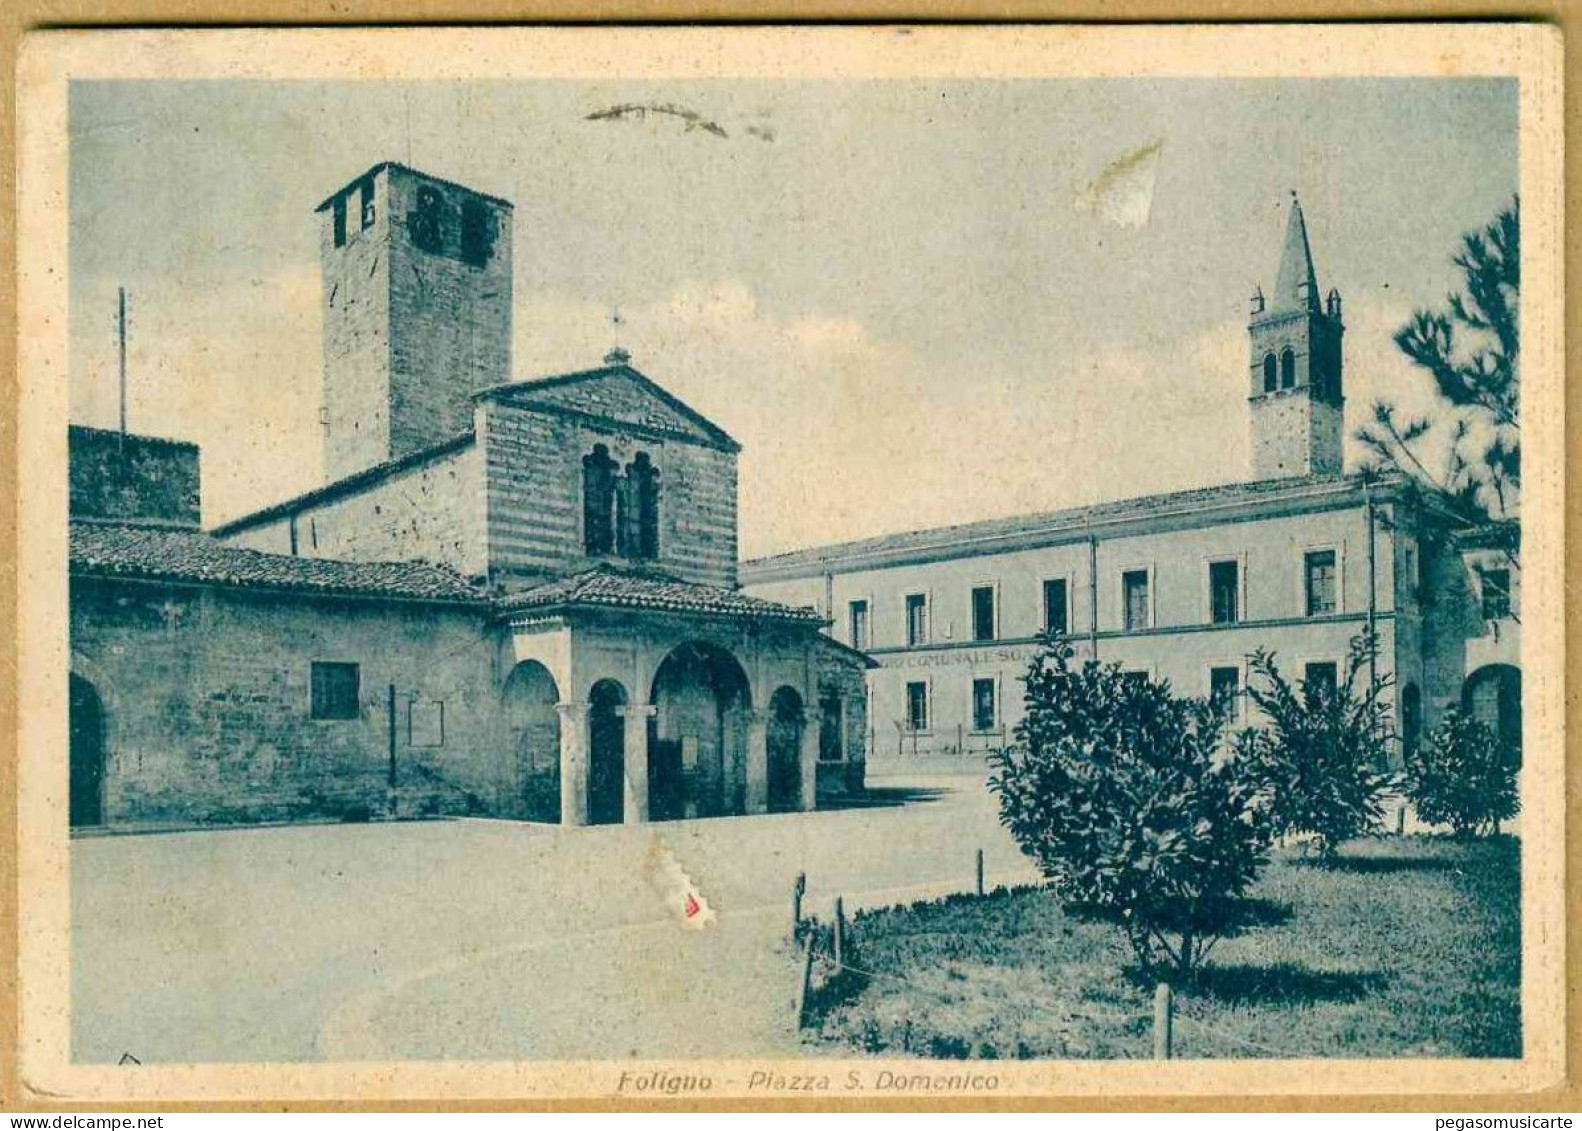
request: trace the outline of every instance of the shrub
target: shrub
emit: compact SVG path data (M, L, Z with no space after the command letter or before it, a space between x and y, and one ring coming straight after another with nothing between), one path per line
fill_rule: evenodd
M1256 788L1234 761L1220 758L1224 719L1208 702L1174 698L1167 683L1123 673L1116 664L1072 666L1073 649L1062 640L1050 640L1032 662L1026 679L1027 714L1017 730L1018 746L991 754L990 786L999 797L1002 821L1066 903L1083 905L1120 925L1144 972L1166 965L1187 976L1197 968L1232 920L1236 902L1266 862L1269 836L1256 806Z
M1441 723L1427 734L1416 751L1406 757L1404 789L1423 820L1435 824L1448 824L1459 837L1497 831L1499 822L1516 816L1520 807L1517 786L1517 758L1489 727L1459 709L1452 709Z
M1393 735L1388 705L1382 697L1391 679L1371 674L1378 639L1366 633L1351 640L1347 660L1335 683L1305 679L1294 685L1279 670L1274 653L1259 649L1248 658L1253 675L1246 694L1268 719L1268 729L1247 729L1237 736L1238 758L1261 784L1272 830L1276 835L1311 834L1323 858L1332 860L1341 842L1376 830L1382 822L1384 798L1394 784L1386 769Z

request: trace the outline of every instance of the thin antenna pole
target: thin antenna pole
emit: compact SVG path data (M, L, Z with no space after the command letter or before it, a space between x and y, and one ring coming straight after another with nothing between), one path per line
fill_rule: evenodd
M127 432L127 376L126 353L126 291L124 287L118 287L118 317L117 321L118 337L119 410L119 429L123 439Z

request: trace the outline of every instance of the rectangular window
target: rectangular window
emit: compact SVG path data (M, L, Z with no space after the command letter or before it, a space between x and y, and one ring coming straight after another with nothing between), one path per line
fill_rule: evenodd
M996 709L995 680L991 678L973 679L972 689L973 699L973 729L978 732L986 732L993 731L997 725Z
M1043 626L1046 633L1064 635L1069 633L1067 583L1065 579L1051 579L1043 581Z
M339 196L334 199L332 210L333 216L333 231L334 245L341 248L346 244L347 228L347 211L346 200L344 196Z
M850 643L853 648L864 650L869 647L869 604L867 600L854 600L849 603L849 617Z
M329 662L312 662L311 667L311 717L315 719L355 719L359 717L359 666L355 663Z
M1236 624L1240 619L1240 588L1239 565L1238 561L1221 561L1210 563L1209 571L1211 618L1213 624Z
M1214 667L1210 671L1210 701L1228 718L1235 718L1239 716L1241 675L1239 667L1233 666Z
M361 228L365 230L372 227L375 218L374 187L372 180L365 180L360 186L360 214Z
M929 722L928 701L928 687L926 682L908 682L906 688L907 710L907 721L908 729L915 732L927 731Z
M1310 698L1318 695L1333 696L1338 686L1338 668L1336 663L1331 661L1306 663L1304 674L1304 693Z
M927 599L925 594L914 594L906 596L906 641L909 646L925 645L928 641Z
M821 698L821 707L819 741L819 760L825 762L844 762L843 721L842 702L838 696L830 695Z
M1482 617L1486 620L1505 619L1511 617L1511 596L1510 573L1509 569L1480 569Z
M971 595L973 640L977 642L994 640L996 636L995 627L995 595L993 586L980 586L973 588Z
M1125 571L1122 578L1124 606L1124 629L1129 632L1150 628L1149 604L1149 576L1147 570Z
M1336 554L1334 550L1322 550L1305 553L1304 560L1306 607L1306 615L1311 616L1335 613L1337 606L1337 585Z

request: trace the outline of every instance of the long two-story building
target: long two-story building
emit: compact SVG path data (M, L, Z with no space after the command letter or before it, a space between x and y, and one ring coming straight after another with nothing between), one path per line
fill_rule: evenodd
M1248 401L1254 463L1251 481L811 548L743 563L742 582L755 596L821 609L837 638L880 662L869 676L870 743L875 754L982 751L1008 742L1022 713L1021 679L1045 632L1073 639L1081 654L1168 680L1179 692L1223 698L1246 718L1247 656L1257 648L1273 650L1284 673L1311 679L1339 679L1352 638L1371 628L1380 642L1377 670L1393 677L1397 733L1409 745L1451 705L1464 702L1513 742L1520 740L1519 572L1514 566L1515 528L1471 529L1433 507L1405 478L1343 473L1342 298L1333 290L1321 300L1300 204L1292 205L1273 294L1254 294L1249 331Z

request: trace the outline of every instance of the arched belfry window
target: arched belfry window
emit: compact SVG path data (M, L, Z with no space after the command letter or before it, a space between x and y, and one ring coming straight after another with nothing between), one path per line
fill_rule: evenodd
M591 555L608 555L614 551L614 517L618 465L604 444L596 444L591 453L583 457L584 519L585 551Z
M1296 378L1296 361L1294 352L1288 348L1281 354L1281 387L1288 389L1294 387Z
M655 560L658 556L658 472L646 452L639 452L627 466L616 492L617 514L617 551L621 556L636 560Z
M1263 360L1263 387L1265 393L1274 392L1277 387L1277 363L1275 355L1271 351Z
M415 205L407 214L408 230L413 243L420 249L430 253L440 253L443 248L442 228L444 220L445 202L441 193L434 187L425 185L418 188Z
M628 478L632 481L636 504L637 520L636 557L646 560L658 559L659 548L659 470L653 466L647 453L639 452L627 470Z

